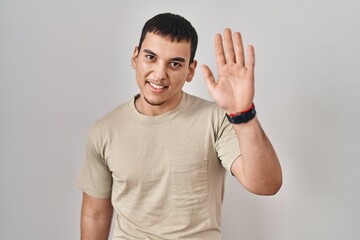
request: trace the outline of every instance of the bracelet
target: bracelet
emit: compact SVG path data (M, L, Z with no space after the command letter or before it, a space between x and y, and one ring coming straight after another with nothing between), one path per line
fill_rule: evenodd
M226 114L226 116L229 122L233 124L236 124L245 123L249 121L255 117L256 113L254 102L249 109L245 111L238 114Z
M230 117L232 117L245 113L250 111L254 109L255 107L254 103L253 102L249 109L246 110L242 112L233 114L234 113L229 114Z

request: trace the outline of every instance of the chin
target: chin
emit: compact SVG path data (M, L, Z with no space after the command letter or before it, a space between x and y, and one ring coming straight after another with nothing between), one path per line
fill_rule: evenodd
M145 102L152 106L160 106L164 104L165 102L166 101L160 100L153 100L149 98L145 97L144 98Z

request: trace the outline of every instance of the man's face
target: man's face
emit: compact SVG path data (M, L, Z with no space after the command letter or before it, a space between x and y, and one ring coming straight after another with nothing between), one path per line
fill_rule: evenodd
M180 42L171 42L170 38L151 33L147 33L140 50L136 46L132 60L132 66L136 71L136 78L141 94L139 101L140 111L147 115L157 115L171 110L179 104L182 94L182 88L185 82L189 82L192 80L196 66L196 60L189 64L190 56L190 43L184 41Z

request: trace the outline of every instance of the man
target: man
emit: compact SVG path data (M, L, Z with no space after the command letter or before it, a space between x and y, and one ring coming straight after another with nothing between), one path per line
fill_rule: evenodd
M83 190L83 200L81 218L81 231L82 239L107 239L114 209L116 214L113 239L221 239L220 228L221 208L226 170L235 176L244 187L255 194L272 195L278 191L282 183L281 168L274 149L260 126L253 103L254 93L254 50L251 45L248 49L248 57L245 63L241 35L237 31L233 36L230 29L225 29L223 37L218 33L215 38L215 49L219 79L215 80L210 68L203 64L202 69L209 91L215 102L206 101L188 94L182 91L183 85L193 79L197 63L194 59L197 43L197 33L189 22L181 16L166 13L155 16L144 25L139 45L135 48L132 59L132 65L136 72L136 79L140 92L132 101L123 104L105 116L90 129L86 149L86 157L76 185Z

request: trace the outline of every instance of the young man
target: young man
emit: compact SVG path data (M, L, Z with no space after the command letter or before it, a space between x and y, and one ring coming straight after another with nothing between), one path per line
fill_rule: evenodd
M272 195L278 191L282 183L281 168L275 152L260 125L253 105L254 91L254 50L251 45L248 49L248 57L245 63L241 35L237 32L232 35L231 29L225 29L223 37L217 33L215 40L216 61L219 75L217 81L207 66L203 64L202 69L209 91L215 102L206 101L188 94L182 91L183 85L193 79L197 63L194 59L197 43L197 33L188 21L180 16L167 13L155 16L144 25L139 45L134 50L132 62L140 92L134 99L120 106L105 116L90 129L86 149L86 157L76 185L83 190L83 201L81 217L81 239L107 239L114 209L116 214L113 239L221 239L220 228L221 208L226 170L234 175L244 187L255 194Z

